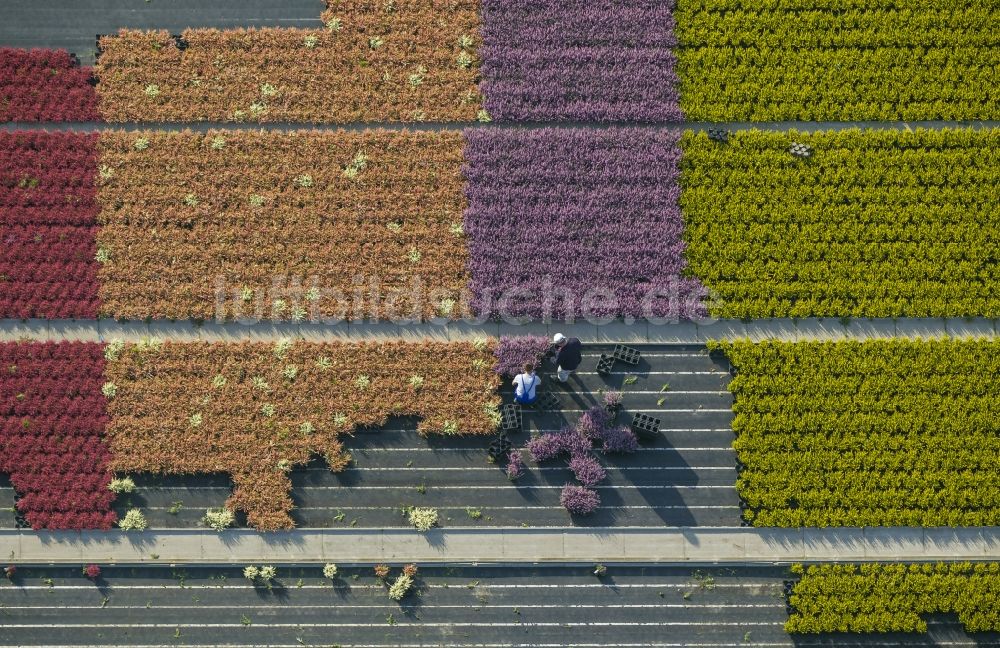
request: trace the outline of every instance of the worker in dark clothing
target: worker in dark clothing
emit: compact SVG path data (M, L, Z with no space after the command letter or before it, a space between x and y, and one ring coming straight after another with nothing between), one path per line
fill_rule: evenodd
M551 351L554 356L554 361L557 368L557 377L560 382L567 382L571 372L577 369L582 360L582 345L579 339L575 338L566 338L561 332L554 335Z

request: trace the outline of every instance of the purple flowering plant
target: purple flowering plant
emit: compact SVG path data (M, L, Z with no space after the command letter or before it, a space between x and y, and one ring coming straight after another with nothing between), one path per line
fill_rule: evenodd
M531 362L537 365L541 362L542 355L549 349L549 339L539 336L501 336L494 352L496 360L495 371L499 374L507 376L514 376L521 373L523 365L527 362Z
M587 515L595 511L598 507L600 503L600 498L597 492L593 490L580 485L566 484L561 492L560 499L561 505L572 514L577 515Z
M492 119L500 121L527 121L682 122L677 68L674 1L621 3L615 0L481 0L481 91L484 96L484 107Z

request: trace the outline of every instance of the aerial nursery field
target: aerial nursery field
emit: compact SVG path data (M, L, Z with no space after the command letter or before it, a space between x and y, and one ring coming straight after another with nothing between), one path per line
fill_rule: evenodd
M794 566L793 571L801 576L788 599L792 610L785 629L792 634L847 632L856 633L927 632L927 623L922 614L957 614L959 621L967 632L1000 632L1000 608L996 605L1000 595L1000 563L927 563L922 564L883 564Z
M102 314L118 317L200 318L253 316L280 319L414 316L422 318L457 315L456 304L467 281L468 254L461 228L464 209L461 132L392 132L388 131L281 133L211 131L205 134L185 132L111 132L101 135L98 199L102 206L98 239L103 262L99 273ZM286 285L293 279L300 281L300 290L270 294L276 278ZM411 283L417 279L433 294L422 300L411 297ZM222 280L226 298L217 311L217 282ZM363 291L364 303L348 303L357 290ZM378 278L378 288L371 289L371 278Z
M1000 492L995 477L1000 461L1000 439L994 399L1000 380L1000 343L983 340L943 340L925 341L897 339L860 342L762 342L711 343L711 349L726 354L736 373L728 387L734 395L734 443L740 468L737 490L746 505L745 518L756 526L990 526L1000 524Z
M115 496L107 490L112 471L170 474L226 473L236 485L227 507L246 513L249 524L263 530L291 527L288 471L319 454L333 471L344 468L350 460L338 438L360 426L382 426L390 416L419 416L419 430L425 434L490 434L496 429L497 379L490 343L334 343L326 344L297 342L220 344L146 342L133 344L7 343L0 345L5 369L0 378L0 396L3 400L3 472L11 472L13 487L26 493L17 506L35 528L104 528L115 520L108 507Z
M682 110L689 121L815 121L996 119L1000 114L1000 44L994 27L1000 22L1000 6L975 0L949 0L931 3L908 0L796 0L785 2L750 0L677 0L674 16L676 21L677 63Z
M900 132L851 130L819 133L741 131L732 135L726 144L711 140L703 133L686 132L682 140L680 205L685 221L686 252L691 271L716 293L713 315L731 318L801 317L919 317L1000 316L999 271L994 261L1000 248L997 219L1000 130L957 130ZM794 142L812 147L811 157L800 159L789 152Z

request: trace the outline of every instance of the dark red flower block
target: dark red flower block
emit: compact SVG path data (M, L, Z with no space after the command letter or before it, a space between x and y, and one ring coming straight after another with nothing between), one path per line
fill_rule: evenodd
M111 508L115 496L107 487L112 477L109 467L111 453L105 435L108 418L105 398L102 393L105 363L103 345L95 343L53 343L26 342L22 343L0 343L0 472L8 473L19 498L16 508L35 529L108 529L117 519Z
M29 319L96 318L99 310L96 244L98 206L96 180L98 169L97 135L77 133L0 132L0 318Z
M102 121L98 107L98 99L95 87L91 84L92 68L82 67L64 50L0 48L0 122L72 122Z

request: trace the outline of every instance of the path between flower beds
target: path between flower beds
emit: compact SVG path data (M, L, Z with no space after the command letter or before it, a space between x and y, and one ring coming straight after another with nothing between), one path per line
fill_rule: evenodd
M502 335L549 335L560 332L588 343L609 343L702 344L709 340L751 339L755 341L771 339L788 341L891 338L896 337L996 337L1000 331L997 320L981 318L919 318L842 320L818 318L801 319L731 320L697 323L686 321L670 324L654 324L643 321L630 324L620 321L601 325L581 323L531 323L522 325L492 322L477 324L454 322L445 324L427 323L398 325L390 322L342 322L330 325L286 322L261 322L254 324L179 321L123 322L112 320L0 320L0 341L137 341L151 337L175 341L233 342L238 341L276 341L289 338L313 341L361 341L383 339L455 341Z
M518 563L529 562L659 562L692 563L827 561L890 561L996 559L1000 554L1000 527L972 528L904 528L900 527L803 529L705 528L684 527L672 529L633 529L604 532L592 529L435 529L426 533L409 530L352 529L348 530L300 530L262 534L252 531L230 530L220 533L208 531L106 532L51 532L0 531L0 552L15 563L43 562L48 563L145 563L310 562L388 562L399 561L463 563L468 562Z
M545 122L499 123L459 122L360 122L321 124L279 122L269 123L211 122L146 122L124 123L78 122L12 122L0 123L0 130L15 131L34 130L83 132L156 130L205 132L210 130L295 131L304 130L335 131L339 130L354 131L380 130L435 131L473 129L481 128L495 130L499 129L582 128L595 130L628 128L633 129L683 130L702 131L721 129L736 131L743 130L784 131L795 130L801 132L838 131L854 129L895 130L911 131L920 128L929 130L964 129L982 130L1000 128L1000 121L937 121L903 122L886 121L818 122L787 121L779 122L728 122L608 123L567 121L556 124Z

